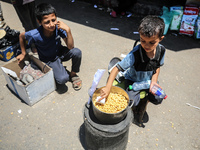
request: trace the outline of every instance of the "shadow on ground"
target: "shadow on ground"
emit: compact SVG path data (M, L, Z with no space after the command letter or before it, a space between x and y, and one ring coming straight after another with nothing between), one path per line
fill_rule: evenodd
M71 2L68 0L57 0L59 1L51 0L46 0L38 1L40 0L35 0L36 4L36 5L42 2L50 3L56 8L58 17L67 20L80 24L93 28L121 36L127 38L135 40L139 39L139 35L133 34L133 32L136 32L139 25L139 23L142 18L143 17L134 16L129 18L125 16L116 18L112 18L106 10L99 10L94 8L93 4L80 1ZM164 39L161 43L162 44L168 49L173 51L177 51L188 50L195 48L199 48L200 42L200 41L186 35L179 35L178 32L172 31L168 31L168 32ZM116 28L120 29L118 31L110 30L112 28ZM8 3L10 3L10 0L1 0ZM113 43L119 41L113 41Z
M85 141L85 126L86 125L82 124L79 129L79 140L81 144L84 149L85 150L87 150L87 147Z

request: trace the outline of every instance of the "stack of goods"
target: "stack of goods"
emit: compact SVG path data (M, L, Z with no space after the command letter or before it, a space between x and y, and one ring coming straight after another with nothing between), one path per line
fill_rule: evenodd
M163 15L160 17L164 20L165 24L165 28L164 35L166 35L168 30L168 28L173 31L178 31L180 35L181 34L191 36L195 35L193 36L197 39L200 39L200 7L198 8L197 6L191 5L186 5L185 8L182 6L173 6L168 9L167 7L163 6Z
M8 26L6 26L5 30L4 28L5 33L5 37L4 35L0 40L0 47L1 49L5 47L14 45L15 44L19 41L19 36L20 32L13 29L9 29L11 28Z
M181 34L190 35L188 36L193 36L194 34L195 27L195 23L198 17L198 15L199 9L197 7L193 6L186 6L184 10L183 16L181 22L180 30L179 33Z
M8 61L12 59L16 55L14 55L17 49L19 49L19 36L20 32L13 29L10 29L9 25L8 27L7 25L5 29L1 28L0 31L0 59L4 61Z

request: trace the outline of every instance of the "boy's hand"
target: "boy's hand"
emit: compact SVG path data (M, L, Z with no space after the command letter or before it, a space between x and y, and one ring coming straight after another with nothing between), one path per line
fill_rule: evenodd
M17 56L16 58L18 61L18 65L25 57L25 55L23 54L21 54Z
M61 21L57 21L57 25L58 29L61 29L66 31L67 32L71 31L70 30L69 26L65 24L65 23Z
M149 92L150 92L154 95L156 94L152 91L152 87L155 85L162 89L162 88L159 84L155 82L151 82L149 90Z
M60 29L65 30L67 34L67 38L64 38L65 44L67 45L68 49L73 49L74 47L74 42L70 27L61 21L57 21L57 25L58 29Z
M105 87L103 88L102 88L100 92L101 93L100 97L101 95L101 98L97 100L100 101L104 98L107 98L110 92L109 88Z

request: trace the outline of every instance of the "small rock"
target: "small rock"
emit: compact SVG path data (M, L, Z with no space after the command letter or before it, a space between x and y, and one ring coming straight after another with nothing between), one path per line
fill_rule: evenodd
M0 100L4 100L4 96L0 96Z

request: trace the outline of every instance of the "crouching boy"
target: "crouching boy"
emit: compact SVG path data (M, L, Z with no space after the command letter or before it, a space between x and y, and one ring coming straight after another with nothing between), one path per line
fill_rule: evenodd
M82 53L78 48L74 48L74 42L70 27L66 24L59 20L58 22L55 8L50 4L42 3L37 6L35 11L37 20L40 25L37 29L29 30L31 31L21 33L19 37L20 45L22 53L16 57L19 63L23 60L26 54L26 48L25 50L26 42L28 40L28 45L35 44L40 60L45 63L53 69L55 80L57 84L64 84L68 81L72 81L73 89L77 90L81 89L82 84L81 80L77 74L79 72L81 63ZM71 73L68 73L64 66L63 67L62 62L70 60L71 58L72 62ZM67 46L68 47L61 45L61 38L63 39Z

